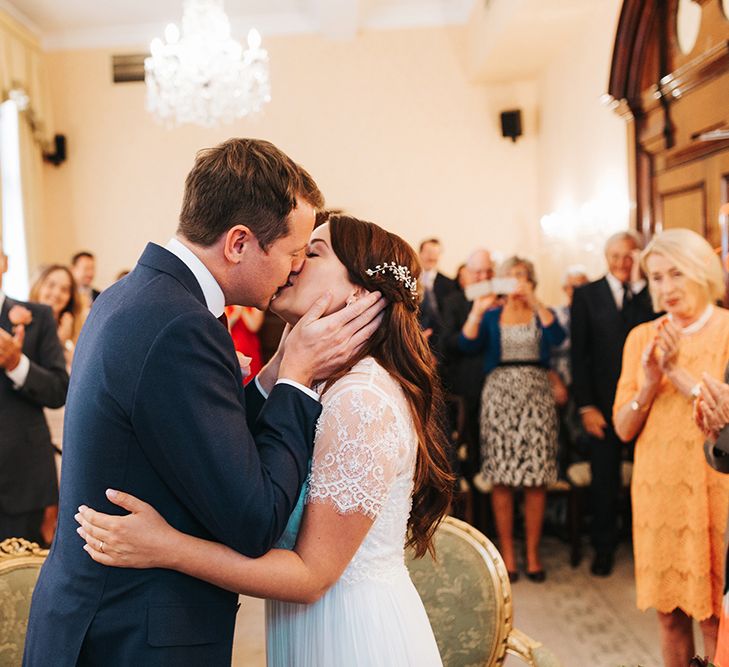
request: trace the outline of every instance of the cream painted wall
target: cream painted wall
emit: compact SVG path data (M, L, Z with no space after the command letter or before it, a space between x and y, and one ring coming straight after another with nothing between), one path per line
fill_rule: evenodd
M382 224L414 244L428 236L440 236L445 243L444 268L451 273L473 247L484 244L505 254L515 252L536 253L537 185L536 82L486 87L467 82L463 63L463 28L370 32L349 41L332 41L311 35L267 39L272 71L273 100L262 118L212 130L187 127L169 130L157 125L144 109L144 84L111 84L110 51L51 52L47 54L58 131L67 134L69 161L59 168L45 167L46 205L43 254L45 261L66 261L75 250L88 247L98 255L98 286L107 285L121 268L131 267L147 241L163 242L174 232L185 176L192 164L195 151L234 135L263 137L274 142L313 173L330 205ZM498 111L518 106L525 110L526 136L514 145L500 136Z
M540 237L540 248L537 257L545 292L552 294L558 292L564 269L570 264L581 263L587 267L590 277L598 277L605 269L602 247L607 236L614 231L629 227L630 213L626 122L599 100L607 90L614 38L622 0L601 0L595 3L590 23L545 69L538 82L538 91L540 111L538 157L538 217L551 216L545 223L558 234L546 235L536 219L531 230Z

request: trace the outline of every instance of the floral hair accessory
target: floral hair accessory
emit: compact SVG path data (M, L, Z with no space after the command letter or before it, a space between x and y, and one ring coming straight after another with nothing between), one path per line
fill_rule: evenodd
M15 305L9 310L8 317L12 325L16 326L21 325L27 326L31 324L33 319L32 312L26 307L19 305Z
M394 262L379 264L372 269L367 269L366 274L370 276L377 274L384 274L388 272L392 273L396 280L403 282L405 286L410 292L411 298L415 299L418 295L417 290L417 280L413 278L408 268L402 265L398 265Z

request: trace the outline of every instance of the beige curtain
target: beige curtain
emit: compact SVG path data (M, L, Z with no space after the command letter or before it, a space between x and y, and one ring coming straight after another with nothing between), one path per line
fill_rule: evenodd
M50 149L53 136L49 85L39 41L36 36L0 9L0 102L6 101L14 91L22 91L28 98L27 107L20 112L19 128L21 179L28 259L28 265L33 268L39 264L42 218L42 151Z

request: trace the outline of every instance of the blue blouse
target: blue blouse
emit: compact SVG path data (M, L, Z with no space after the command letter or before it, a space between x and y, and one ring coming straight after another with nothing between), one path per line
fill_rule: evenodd
M484 370L487 375L501 363L501 342L500 319L503 308L499 307L486 311L480 323L477 337L472 340L467 338L461 333L457 342L461 351L468 354L476 354L480 352L485 352L484 359ZM555 316L553 323L545 328L537 318L542 334L540 344L540 355L539 364L549 369L551 348L560 345L566 337L566 333Z

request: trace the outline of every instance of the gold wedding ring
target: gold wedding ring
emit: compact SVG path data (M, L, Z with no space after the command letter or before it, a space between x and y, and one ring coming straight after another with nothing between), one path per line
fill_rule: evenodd
M102 553L104 553L104 543L105 542L101 541L99 543L99 551Z

